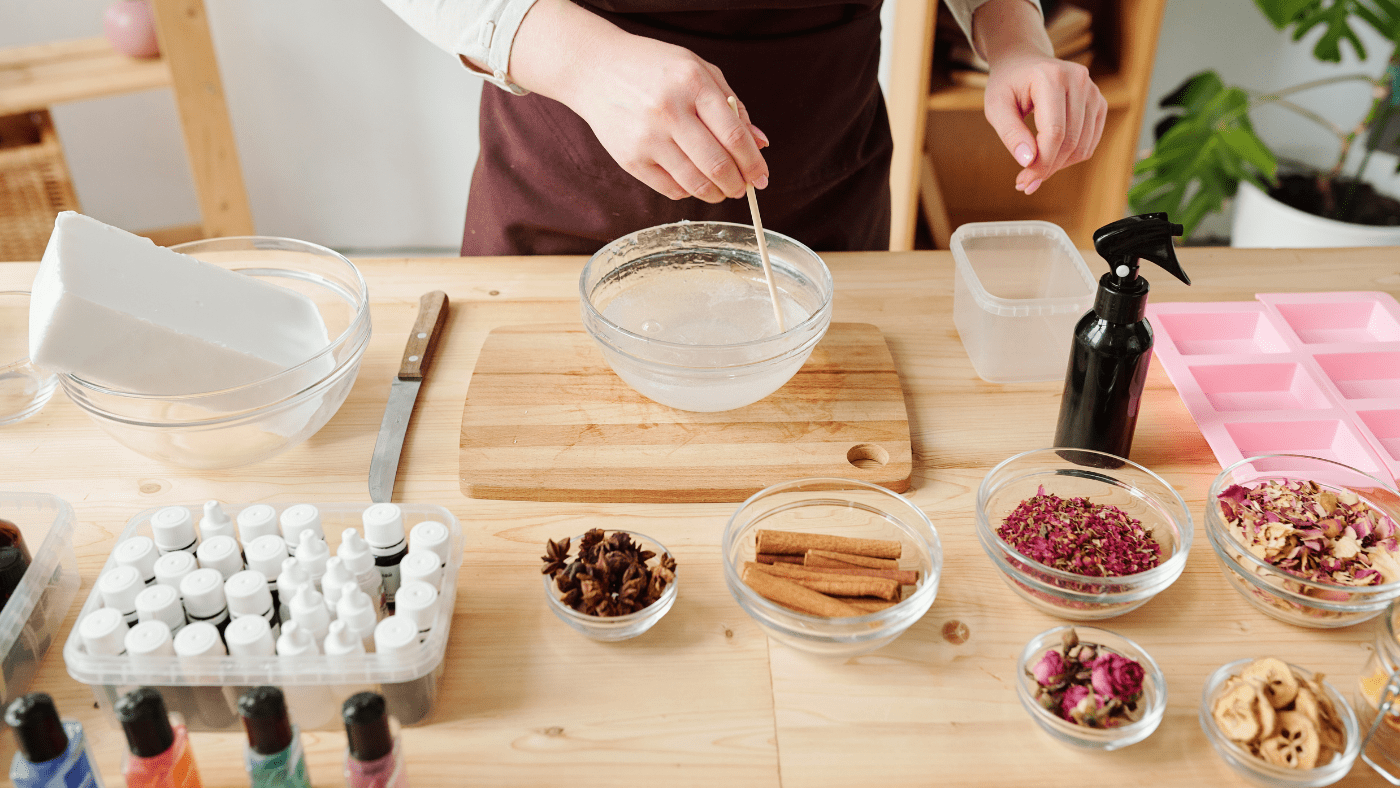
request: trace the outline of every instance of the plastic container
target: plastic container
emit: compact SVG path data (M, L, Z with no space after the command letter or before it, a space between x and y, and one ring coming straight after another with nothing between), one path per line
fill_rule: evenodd
M1384 292L1315 292L1305 293L1257 294L1255 302L1171 303L1149 304L1148 316L1158 337L1157 356L1223 468L1244 458L1268 454L1309 455L1343 463L1370 474L1400 479L1400 302Z
M1362 730L1371 732L1361 756L1364 761L1394 784L1400 784L1400 699L1392 690L1400 691L1400 630L1400 605L1393 601L1387 611L1377 635L1372 653L1362 671L1355 696L1358 721ZM1380 708L1387 702L1391 703L1382 721L1376 721Z
M1081 465L1065 459L1057 449L1040 449L1013 456L992 469L979 486L975 510L977 537L988 557L1013 591L1040 610L1071 620L1099 620L1117 616L1138 608L1170 585L1181 575L1193 540L1193 518L1179 494L1165 480L1135 463L1105 454L1078 449L1063 453L1083 458L1089 464ZM1065 498L1085 497L1094 503L1115 506L1143 524L1160 546L1161 563L1147 571L1119 577L1094 577L1059 570L1032 560L1001 539L996 530L1021 502L1036 495L1042 487L1046 493ZM1101 467L1116 462L1120 467Z
M1133 641L1110 631L1084 626L1061 626L1042 632L1028 642L1018 661L1017 695L1026 711L1043 730L1057 740L1074 746L1105 751L1118 749L1144 740L1160 726L1166 709L1167 691L1165 677L1159 666L1144 649ZM1144 670L1141 718L1129 724L1113 728L1096 728L1078 725L1063 719L1040 705L1035 696L1038 685L1031 670L1047 651L1061 645L1063 633L1072 628L1081 643L1098 645L1140 663Z
M261 237L236 237L205 240L179 245L174 250L301 293L317 305L331 341L316 357L264 379L234 388L191 395L153 396L114 390L65 373L59 382L71 400L118 442L147 457L179 466L204 469L237 467L265 460L299 444L320 429L338 410L351 389L371 333L368 291L360 272L347 258L325 247L289 239Z
M738 508L725 527L721 542L725 583L735 600L771 638L797 650L824 657L843 658L870 652L890 643L926 613L934 600L941 577L942 555L940 539L930 520L914 503L884 488L851 479L814 478L776 484L754 494ZM827 618L796 612L762 597L741 580L742 566L755 558L755 532L760 529L793 531L850 537L898 540L903 546L899 569L918 570L920 582L894 606L866 615L842 618Z
M550 575L543 575L545 597L552 612L562 621L580 633L592 639L607 642L625 640L639 636L657 624L669 611L676 600L682 568L677 566L675 580L668 584L657 601L642 609L623 616L601 617L581 613L562 603L562 596ZM651 537L630 531L622 531L630 536L635 544L656 554L656 558L648 560L648 565L655 565L662 555L670 552L665 546ZM570 538L571 556L577 557L582 534ZM620 531L614 529L605 531L607 536Z
M1205 532L1231 586L1260 611L1287 623L1310 628L1333 628L1349 626L1375 617L1400 595L1400 580L1373 586L1350 586L1308 580L1289 573L1250 552L1227 525L1217 503L1220 493L1231 485L1253 486L1268 480L1314 481L1332 491L1351 491L1400 525L1400 493L1391 485L1357 469L1327 459L1294 455L1266 455L1240 461L1220 472L1207 492L1205 511Z
M28 355L28 322L30 294L26 291L0 291L0 425L21 421L39 412L52 396L57 384L57 375L37 368L30 362Z
M1252 660L1241 659L1219 667L1207 680L1203 690L1198 714L1201 727L1217 753L1234 772L1254 784L1274 788L1313 788L1334 784L1350 772L1361 749L1364 732L1359 728L1356 716L1344 697L1330 684L1324 681L1323 685L1332 704L1341 717L1345 733L1346 747L1329 762L1310 769L1291 769L1273 765L1253 756L1241 746L1227 738L1216 723L1212 713L1216 700L1221 696L1227 679L1240 673ZM1311 671L1290 665L1295 673L1307 679L1314 675Z
M709 277L718 277L727 287L742 279L764 287L764 275L752 226L717 222L682 222L643 229L609 243L590 258L579 279L583 324L613 370L632 388L656 402L683 410L708 412L729 410L756 402L780 388L801 368L830 325L834 281L819 255L795 240L772 231L764 231L776 288L810 314L778 335L720 345L686 344L655 339L623 328L604 315L617 298L652 281L658 272L671 277L679 272L707 278L696 292L710 287ZM663 303L653 319L665 325L669 316ZM688 305L693 299L679 298L677 304Z
M336 658L320 655L253 657L208 656L198 657L147 657L138 662L123 656L98 656L87 653L75 626L63 649L68 673L77 680L90 685L107 718L114 720L113 704L125 693L138 686L154 686L162 692L171 711L181 712L191 730L239 730L236 706L238 694L250 687L271 684L284 688L302 729L337 729L339 702L359 688L389 689L410 682L419 690L415 695L435 699L442 672L454 606L445 604L438 607L436 621L424 644L386 660L373 654ZM459 522L445 507L421 504L400 504L407 524L434 519L450 527L451 558L443 574L439 593L443 599L455 599L458 572L462 558L463 538ZM367 503L318 504L328 538L335 547L344 528L358 526ZM148 509L129 520L118 540L150 533L149 518L158 509ZM89 595L78 619L102 605L96 593ZM419 720L431 715L418 708L406 710L405 719ZM233 517L247 505L225 505L226 511Z
M32 562L0 614L0 673L3 677L3 704L7 705L25 692L63 622L79 587L80 581L74 547L75 514L66 501L50 495L35 493L0 492L0 517L18 526L30 551Z
M986 381L998 383L1063 380L1076 322L1093 306L1097 283L1082 257L1062 228L1045 221L1006 221L963 224L953 234L949 243L954 259L954 322L977 375Z

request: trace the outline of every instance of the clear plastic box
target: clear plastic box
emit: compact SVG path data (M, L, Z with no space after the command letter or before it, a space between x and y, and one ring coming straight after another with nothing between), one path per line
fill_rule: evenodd
M26 691L39 665L55 638L81 583L73 541L76 522L74 512L66 501L48 494L0 492L0 517L18 525L30 552L31 564L0 614L0 652L4 655L0 667L3 678L3 701L5 705Z
M1010 221L962 224L953 234L950 243L955 262L954 299L954 322L977 375L988 382L1001 383L1058 380L1065 376L1075 323L1092 307L1097 285L1084 260L1062 228L1045 221Z
M275 684L284 690L293 722L305 730L340 729L339 709L346 698L360 691L376 691L386 696L390 712L405 726L425 721L434 709L450 629L464 542L459 521L441 505L401 504L406 532L425 519L446 524L450 533L448 558L439 587L439 604L434 626L413 657L382 660L374 653L344 657L322 655L298 657L144 657L138 662L127 656L96 656L88 654L75 625L63 649L67 670L74 679L90 685L105 715L115 724L113 704L126 693L142 685L160 689L169 710L182 714L189 729L200 731L241 729L236 712L237 698L250 687ZM317 504L327 542L333 555L343 530L352 526L363 533L361 514L371 504L357 503ZM117 541L140 535L151 536L150 517L159 509L151 508L130 519ZM79 619L103 605L95 587L80 612ZM239 511L253 504L224 504L224 510L235 522ZM197 519L203 504L188 506ZM116 565L110 554L104 572ZM279 516L286 505L274 505Z

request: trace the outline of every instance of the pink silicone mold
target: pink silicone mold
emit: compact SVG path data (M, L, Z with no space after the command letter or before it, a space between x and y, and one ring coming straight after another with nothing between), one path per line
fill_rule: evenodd
M1384 292L1259 294L1256 302L1177 303L1149 304L1148 315L1156 333L1155 352L1223 467L1245 458L1278 453L1304 454L1334 460L1367 472L1400 477L1400 303Z

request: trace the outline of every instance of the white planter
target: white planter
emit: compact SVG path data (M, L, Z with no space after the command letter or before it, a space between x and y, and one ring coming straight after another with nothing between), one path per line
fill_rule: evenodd
M1231 247L1291 248L1381 246L1400 245L1400 226L1383 227L1342 222L1324 218L1293 208L1275 200L1246 181L1242 181L1236 194L1231 236Z

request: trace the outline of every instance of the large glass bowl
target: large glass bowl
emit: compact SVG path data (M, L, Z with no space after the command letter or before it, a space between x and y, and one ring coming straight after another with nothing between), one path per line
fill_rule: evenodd
M353 386L371 331L367 285L357 268L345 256L321 246L291 239L268 237L230 237L197 241L173 247L175 251L296 291L314 302L325 324L330 343L311 359L263 379L230 389L174 396L144 395L113 389L65 373L59 381L68 397L119 443L145 456L174 465L203 469L238 467L268 459L306 440L336 413Z
M1269 480L1288 481L1313 481L1335 492L1350 491L1400 525L1400 494L1393 485L1355 468L1326 459L1299 455L1266 455L1242 460L1223 470L1210 485L1205 508L1205 532L1231 586L1260 611L1287 623L1310 628L1335 628L1353 625L1379 615L1394 599L1400 598L1400 580L1373 586L1349 586L1311 580L1287 572L1249 551L1225 521L1218 502L1220 494L1232 485L1253 486Z
M57 385L56 374L34 367L28 356L28 322L30 295L28 291L0 291L0 425L21 421L39 412L50 399Z
M854 480L827 478L811 478L776 484L754 494L738 508L727 524L721 540L725 584L739 605L773 639L795 649L822 657L844 658L870 652L893 641L926 613L934 601L941 576L942 556L940 539L929 518L908 499L881 487ZM917 571L919 583L896 604L877 612L854 617L828 618L797 612L761 596L740 579L744 563L755 559L755 539L758 529L794 531L860 538L898 540L903 546L898 568Z
M1084 626L1061 626L1042 632L1028 642L1018 661L1017 695L1024 709L1044 731L1057 740L1073 746L1108 751L1135 744L1147 738L1160 726L1166 709L1167 691L1165 677L1161 669L1148 653L1134 641L1110 631ZM1123 726L1111 728L1097 728L1082 726L1066 720L1041 705L1035 697L1039 686L1031 671L1047 651L1061 645L1064 634L1072 628L1081 643L1098 645L1139 663L1144 670L1142 701L1143 713L1139 719Z
M809 314L777 335L720 345L685 344L661 340L623 328L606 315L614 300L641 284L653 284L658 276L674 277L678 273L711 277L724 272L763 286L764 278L755 232L751 226L717 222L681 222L641 230L611 242L591 257L579 280L583 324L613 370L632 388L656 402L682 410L708 412L729 410L757 402L780 388L799 370L830 325L833 283L830 273L818 254L794 239L769 231L764 231L776 287ZM667 303L656 308L655 321L664 324L668 318Z
M1148 469L1112 455L1084 450L1040 449L1013 456L992 469L979 486L975 510L977 535L982 547L1009 587L1032 605L1048 613L1072 620L1100 620L1120 615L1137 608L1172 584L1182 573L1193 538L1193 522L1188 508L1170 484ZM1065 499L1083 497L1097 504L1115 506L1143 524L1160 547L1161 562L1152 569L1132 575L1112 577L1087 576L1057 569L1035 561L1018 551L998 535L998 528L1019 504L1042 490Z

